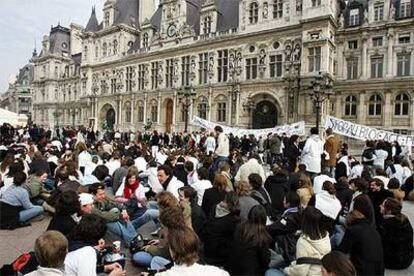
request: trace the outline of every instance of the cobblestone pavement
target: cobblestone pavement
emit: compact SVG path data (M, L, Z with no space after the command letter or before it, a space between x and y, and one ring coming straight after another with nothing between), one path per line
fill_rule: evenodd
M0 232L0 266L6 263L10 263L12 261L23 252L32 250L35 240L47 227L51 218L47 216L43 221L33 223L32 226L18 229L12 231L2 230ZM408 269L400 271L387 270L385 275L400 276L408 276L414 275L414 263ZM404 202L403 211L410 219L412 225L414 225L414 203L408 202ZM126 268L128 272L128 275L139 275L141 270L135 266L128 260L126 264ZM148 236L155 228L153 224L149 223L141 228L140 231L144 236Z

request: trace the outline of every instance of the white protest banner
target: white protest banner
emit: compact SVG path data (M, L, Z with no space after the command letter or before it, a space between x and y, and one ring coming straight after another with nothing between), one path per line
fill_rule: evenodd
M290 136L295 134L301 136L305 134L305 125L304 121L299 122L295 123L289 125L277 126L273 128L259 129L246 129L231 127L226 126L215 123L208 121L196 116L194 116L190 124L209 130L213 130L215 126L221 126L225 134L233 133L233 135L240 137L244 135L253 135L257 137L260 136L265 136L270 133L274 133L281 134L285 133Z
M368 140L383 140L388 142L392 142L397 141L400 145L405 146L409 146L413 145L414 138L413 136L403 135L362 125L336 118L331 116L327 116L325 122L325 129L330 128L336 133L345 136L356 139L365 141Z

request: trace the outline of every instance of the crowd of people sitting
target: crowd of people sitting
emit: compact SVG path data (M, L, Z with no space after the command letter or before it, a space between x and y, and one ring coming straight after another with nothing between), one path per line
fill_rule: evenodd
M223 133L220 125L210 132L160 134L156 131L143 133L106 132L102 135L92 130L64 128L51 131L33 126L26 129L14 129L8 126L2 126L0 143L0 228L12 230L21 227L31 227L31 223L50 215L51 219L45 232L34 243L35 264L28 275L73 275L86 276L104 273L111 275L125 275L125 254L148 275L333 275L340 276L363 275L384 275L385 269L404 269L410 266L414 259L413 230L409 220L402 212L403 200L414 200L414 179L409 149L382 141L367 141L360 160L348 154L348 146L327 128L325 140L320 137L316 128L310 129L310 136L302 140L298 135L270 134L265 137L237 137ZM155 238L144 237L143 228L151 224L155 231L150 234ZM7 266L1 272L6 275Z

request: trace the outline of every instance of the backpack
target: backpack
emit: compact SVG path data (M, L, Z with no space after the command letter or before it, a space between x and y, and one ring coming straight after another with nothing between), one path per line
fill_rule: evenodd
M3 266L0 270L0 275L5 276L25 275L36 270L38 266L38 263L34 252L25 252L10 264L3 265Z

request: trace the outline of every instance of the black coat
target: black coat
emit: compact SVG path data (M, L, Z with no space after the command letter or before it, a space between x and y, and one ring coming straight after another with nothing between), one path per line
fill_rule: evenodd
M204 254L207 262L213 265L222 266L226 264L232 247L234 234L240 220L238 215L234 214L229 214L222 217L217 218L215 216L208 220L206 224L201 233L201 238L204 244ZM215 207L212 211L213 214L215 214Z
M289 192L290 188L288 184L288 179L286 176L276 175L272 175L267 178L264 184L265 189L266 189L269 194L271 201L272 211L274 215L280 214L284 211L284 206L283 202L285 195Z
M195 233L197 233L197 235L200 235L201 231L205 225L205 224L207 220L203 210L202 209L197 203L198 202L192 202L191 205L191 217L192 227Z
M413 239L413 229L408 219L405 216L405 219L401 221L395 217L391 217L384 219L382 224L379 229L382 241L384 252L384 260L385 268L392 269L405 269L410 266L413 261L414 256Z
M384 275L384 257L382 244L380 235L372 224L365 218L363 219L357 219L346 229L344 237L338 249L346 254L350 253L350 258L357 271L357 275Z
M346 183L337 182L335 185L336 191L337 192L336 195L339 201L341 202L342 208L347 208L348 210L352 199L353 192Z
M184 165L179 164L181 165L176 165L173 170L173 175L179 180L186 186L188 186L187 174L185 170Z
M253 247L247 245L242 241L238 229L234 237L234 238L230 256L227 266L227 270L229 271L231 275L264 275L268 267L270 260L270 253L268 245L261 247L257 246Z
M388 190L385 190L383 187L380 191L376 192L369 191L368 194L371 200L374 209L375 221L378 228L382 223L383 217L381 213L380 212L380 206L384 201L385 199L389 197L393 198L394 197L393 193Z
M48 226L47 230L53 230L61 232L63 235L68 236L69 233L74 229L77 224L70 215L54 215Z
M204 194L203 196L202 205L202 209L208 218L210 218L212 211L218 203L220 203L224 198L227 192L223 191L219 191L217 188L213 187L212 188L206 189Z

